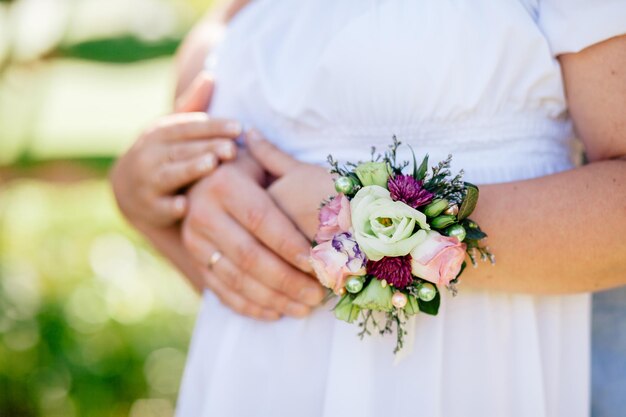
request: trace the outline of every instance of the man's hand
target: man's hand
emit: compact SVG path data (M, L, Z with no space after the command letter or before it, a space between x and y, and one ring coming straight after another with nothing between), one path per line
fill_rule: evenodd
M307 273L311 271L308 261L310 243L275 203L263 187L264 173L250 157L241 151L237 161L222 165L211 176L204 179L192 188L189 194L190 210L184 222L182 232L184 244L195 259L208 287L213 290L223 303L240 314L263 319L275 319L279 313L300 318L310 313L311 307L317 305L326 293L319 283Z

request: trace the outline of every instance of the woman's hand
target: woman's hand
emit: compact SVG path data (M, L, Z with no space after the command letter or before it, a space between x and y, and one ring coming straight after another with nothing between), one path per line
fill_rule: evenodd
M306 316L323 298L326 293L319 283L307 273L312 270L308 262L310 243L274 202L263 186L265 177L263 170L243 151L236 160L220 166L212 175L199 181L189 192L189 212L183 224L182 235L185 246L195 259L197 269L202 271L205 283L226 306L243 315L268 320L277 319L283 314L296 317Z
M212 119L204 112L211 97L213 87L212 80L204 74L197 78L187 91L176 101L177 113L162 117L145 130L133 146L117 162L111 173L111 180L114 192L121 210L130 221L137 226L167 226L182 218L187 210L186 196L178 193L181 188L186 187L214 170L219 162L233 159L236 155L236 147L232 140L241 135L241 125L234 120Z
M252 130L246 134L246 143L251 154L264 170L273 177L273 181L267 189L277 204L309 239L313 241L318 225L318 215L321 202L336 193L331 176L326 169L317 165L300 162L284 152L268 141L257 130Z

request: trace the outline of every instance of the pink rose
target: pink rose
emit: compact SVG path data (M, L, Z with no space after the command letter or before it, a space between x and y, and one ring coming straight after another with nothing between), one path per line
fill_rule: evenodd
M349 200L343 194L339 194L320 209L319 218L319 227L315 239L318 243L330 241L333 237L335 235L342 232L348 232L351 225L351 213Z
M448 285L459 273L466 254L466 245L458 241L458 238L444 236L435 231L429 231L425 240L414 248L410 253L412 257L411 264L413 275L436 284Z
M315 272L318 279L322 285L333 290L336 294L340 294L341 289L343 288L348 277L354 275L363 275L366 273L365 264L365 257L358 247L356 242L349 233L341 233L330 240L318 245L311 249L311 257L310 262Z

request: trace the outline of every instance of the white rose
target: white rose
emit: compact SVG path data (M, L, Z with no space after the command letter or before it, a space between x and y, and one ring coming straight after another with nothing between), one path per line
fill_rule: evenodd
M391 257L406 256L414 248L425 239L427 235L426 230L431 230L424 214L400 201L393 201L388 190L375 184L361 188L350 202L351 207L352 223L354 231L354 237L358 244L369 260L377 261L386 256ZM415 231L417 224L421 228Z

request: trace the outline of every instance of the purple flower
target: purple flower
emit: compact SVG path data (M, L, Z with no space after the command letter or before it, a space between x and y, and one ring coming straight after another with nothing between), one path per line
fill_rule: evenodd
M365 266L366 262L365 254L361 251L357 243L350 233L345 232L335 235L332 239L332 246L336 251L341 253L348 257L346 264L347 267L352 270L357 270Z
M385 279L387 282L397 288L404 288L413 281L411 270L411 258L410 254L405 256L395 257L384 257L378 261L368 261L367 266L367 272L375 277L379 280Z
M366 273L365 264L365 256L359 249L358 244L354 240L349 233L341 233L333 237L333 239L320 244L311 249L311 256L310 261L320 283L326 287L332 289L336 294L340 295L344 289L345 283L348 277L355 275L363 275Z
M431 202L434 196L434 194L423 188L422 181L418 181L413 177L409 175L404 175L400 174L389 179L388 183L388 187L392 199L396 201L401 201L414 208L418 208Z

